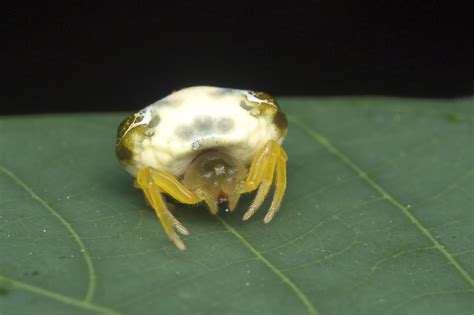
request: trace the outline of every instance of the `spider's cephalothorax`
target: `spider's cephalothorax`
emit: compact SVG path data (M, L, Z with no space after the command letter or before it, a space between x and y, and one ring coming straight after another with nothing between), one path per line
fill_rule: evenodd
M162 196L164 192L183 204L193 204L205 202L213 214L218 213L218 203L227 201L229 210L234 210L241 194L253 191L258 189L255 199L243 217L244 221L249 219L263 202L272 184L275 183L275 191L272 204L264 219L265 224L271 220L279 208L286 186L286 165L287 155L280 145L287 134L287 120L274 98L266 93L213 87L192 87L177 91L125 119L120 126L117 135L116 154L118 159L127 170L136 177L135 185L143 191L148 202L155 210L167 234L179 249L186 249L176 231L188 236L188 231L169 211Z

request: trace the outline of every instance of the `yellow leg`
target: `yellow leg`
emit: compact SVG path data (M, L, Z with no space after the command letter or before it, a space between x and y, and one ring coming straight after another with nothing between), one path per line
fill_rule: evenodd
M135 186L143 190L146 199L155 211L166 233L179 249L185 250L185 246L178 235L175 230L184 235L189 235L189 231L173 216L167 207L161 195L163 192L168 194L178 201L185 204L193 204L198 203L202 200L172 176L155 170L149 167L146 167L138 172L136 179Z
M272 203L268 212L264 218L264 223L269 223L273 218L276 213L279 209L284 193L286 189L286 166L287 156L283 149L281 150L282 154L279 157L276 163L276 173L275 190L274 197Z
M162 190L181 203L186 204L195 204L200 202L201 200L196 194L191 191L186 187L179 181L171 175L156 170L149 167L145 168L150 174L153 180L159 187Z
M257 189L262 180L262 178L266 168L265 168L269 153L271 149L271 141L269 141L256 155L252 163L246 179L244 192L249 192L253 191Z
M245 191L245 182L241 182L243 183L239 183L234 192L234 193L229 196L229 210L233 212L236 207L238 202L243 191Z
M264 220L265 223L269 223L278 210L284 193L286 188L286 164L287 156L283 149L277 142L270 140L265 146L256 156L250 168L248 176L245 185L245 192L249 192L259 188L256 196L248 211L243 215L243 220L248 220L256 211L260 207L268 193L268 192L274 179L275 168L276 170L276 186L275 193L271 207Z

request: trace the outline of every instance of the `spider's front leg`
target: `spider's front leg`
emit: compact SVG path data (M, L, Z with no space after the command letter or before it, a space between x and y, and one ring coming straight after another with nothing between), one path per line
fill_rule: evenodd
M271 139L255 157L250 168L245 184L245 192L250 192L258 189L257 195L250 207L244 215L242 220L248 220L256 211L260 207L268 193L272 183L275 179L275 191L272 203L269 210L265 216L264 223L270 222L278 210L286 188L286 162L288 158L286 153L282 147L276 142Z
M189 231L174 217L167 207L161 194L166 193L181 203L186 204L194 204L199 203L202 199L185 187L184 185L171 175L158 171L150 167L145 167L138 172L136 179L135 185L143 191L148 202L155 211L165 231L168 236L181 251L187 249L175 230L184 235L190 235Z

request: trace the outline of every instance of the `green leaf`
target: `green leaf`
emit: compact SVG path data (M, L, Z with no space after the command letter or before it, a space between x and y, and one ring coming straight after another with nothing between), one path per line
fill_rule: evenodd
M193 234L183 238L189 250L181 253L167 238L153 212L146 204L140 191L132 187L132 178L121 169L114 157L115 131L125 114L85 114L9 117L0 118L0 314L376 314L472 314L474 309L473 146L473 99L438 101L367 97L351 98L280 98L281 103L290 120L289 135L284 145L288 154L288 188L281 211L269 225L261 223L269 201L250 221L242 222L241 218L252 197L245 198L235 213L212 217L204 207L180 206L175 214Z

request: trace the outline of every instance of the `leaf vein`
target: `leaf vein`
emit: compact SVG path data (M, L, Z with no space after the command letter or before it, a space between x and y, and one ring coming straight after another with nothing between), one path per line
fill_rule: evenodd
M37 201L45 208L56 218L62 223L73 237L76 242L79 246L84 259L87 266L88 272L88 287L84 297L84 302L89 302L92 300L95 293L96 281L96 275L94 266L90 255L82 240L78 234L70 224L55 210L43 199L40 197L24 182L11 171L0 165L0 171L10 178L19 186L29 193L33 199Z
M424 227L421 223L409 210L393 197L382 187L348 157L332 144L328 138L322 134L310 128L305 124L294 117L289 116L288 119L297 125L306 132L329 152L341 160L341 162L347 166L353 171L359 175L361 179L365 181L370 186L375 190L388 202L400 210L421 233L431 241L436 249L442 254L470 285L470 286L474 288L474 280L470 275L459 263L430 232L427 228Z
M444 295L455 294L460 294L465 293L474 292L474 290L472 289L469 289L465 290L458 290L444 291L428 293L418 295L397 304L391 308L387 310L384 314L388 314L393 313L403 307L418 300L428 297L432 297Z
M281 271L267 259L253 246L239 233L223 219L219 217L216 218L240 241L255 255L257 259L261 261L261 262L281 279L295 294L301 301L305 306L309 314L313 315L317 315L319 314L314 305L310 302L308 298L291 280Z
M47 297L65 304L73 305L77 307L97 312L101 314L112 315L118 315L119 313L111 309L91 303L88 301L81 300L71 297L60 294L46 289L29 284L24 282L0 275L0 283L4 283L11 286L43 296Z

